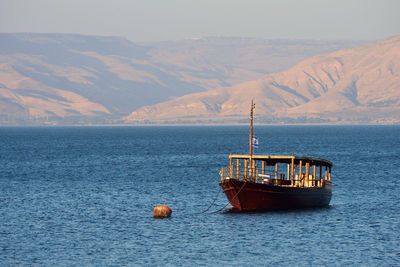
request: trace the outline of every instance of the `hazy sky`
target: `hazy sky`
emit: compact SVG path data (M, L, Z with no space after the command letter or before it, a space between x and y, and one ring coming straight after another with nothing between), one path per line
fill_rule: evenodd
M96 35L112 35L123 36L133 41L150 41L173 40L188 38L208 36L231 36L242 37L310 39L361 39L374 40L400 34L400 0L213 0L56 0L0 0L0 32L37 32L76 33Z

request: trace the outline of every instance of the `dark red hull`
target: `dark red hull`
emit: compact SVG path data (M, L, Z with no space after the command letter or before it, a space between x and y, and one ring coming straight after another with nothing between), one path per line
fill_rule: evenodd
M250 182L246 182L239 180L231 179L227 179L220 183L220 185L233 207L240 211L275 210L325 207L329 205L332 194L332 185L330 181L327 181L324 187L313 187L309 188L305 187L298 187L280 186Z

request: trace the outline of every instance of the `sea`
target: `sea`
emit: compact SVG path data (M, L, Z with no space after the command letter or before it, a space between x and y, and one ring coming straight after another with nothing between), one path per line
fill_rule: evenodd
M288 155L304 155L325 158L332 162L333 197L328 208L252 213L233 213L224 194L219 191L219 169L229 164L229 154L248 154L248 126L229 126L167 127L149 126L145 127L0 127L0 266L287 266L400 266L400 126L255 126L255 131L260 143L254 154ZM172 209L172 216L167 219L153 219L152 214L155 205L166 205Z

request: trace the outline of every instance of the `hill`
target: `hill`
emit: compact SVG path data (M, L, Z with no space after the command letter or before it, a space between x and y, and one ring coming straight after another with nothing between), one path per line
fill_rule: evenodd
M257 79L268 73L284 70L304 59L317 54L338 50L344 47L353 46L361 42L341 41L267 40L239 38L207 38L169 42L137 44L120 37L108 37L67 34L41 34L20 33L16 34L0 34L0 124L70 124L113 123L117 119L143 106L155 104L196 92L204 92L225 86L232 86L236 84Z
M391 38L327 54L315 56L300 63L286 71L266 75L262 78L228 87L222 87L215 90L187 95L167 102L141 108L126 117L126 121L158 123L234 123L247 121L249 105L252 98L257 104L258 122L269 123L285 123L296 122L311 123L315 122L324 123L400 123L400 35Z

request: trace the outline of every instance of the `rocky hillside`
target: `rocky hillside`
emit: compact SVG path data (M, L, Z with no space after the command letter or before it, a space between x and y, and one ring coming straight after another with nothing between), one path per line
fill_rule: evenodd
M314 57L303 61L287 71L266 75L262 78L256 80L205 92L187 95L167 102L141 108L129 115L125 120L133 122L182 123L194 122L213 123L228 122L235 123L247 120L251 98L257 103L256 107L257 121L266 123L309 122L332 123L400 123L400 35L385 40L369 43L364 45Z
M311 56L332 51L359 44L359 42L335 41L269 40L233 38L209 38L157 43L136 44L123 38L90 36L67 34L21 34L0 34L0 124L41 124L45 123L60 124L114 123L115 119L127 115L134 110L147 105L151 105L196 92L204 92L222 87L231 86L263 77L265 74L284 70Z

